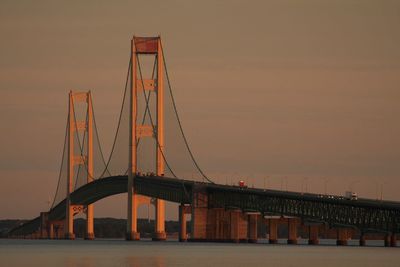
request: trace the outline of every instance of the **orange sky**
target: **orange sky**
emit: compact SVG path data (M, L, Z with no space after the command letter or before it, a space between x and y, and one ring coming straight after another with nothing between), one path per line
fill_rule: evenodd
M193 149L202 167L218 181L225 183L228 177L241 175L257 186L263 186L265 175L269 175L267 186L280 189L283 176L289 190L300 191L307 176L309 191L323 192L326 178L329 192L339 194L352 187L362 196L375 198L383 187L383 198L400 200L400 121L400 37L398 30L400 19L400 3L396 1L293 1L201 1L192 4L187 1L134 1L112 3L108 1L67 1L62 4L51 1L0 1L0 119L1 123L0 154L0 218L31 218L46 208L48 199L53 197L58 177L67 111L67 92L71 89L92 90L96 109L96 117L105 150L109 151L114 133L124 82L132 35L162 35L170 73L183 123ZM104 200L96 206L96 216L125 217L125 196Z

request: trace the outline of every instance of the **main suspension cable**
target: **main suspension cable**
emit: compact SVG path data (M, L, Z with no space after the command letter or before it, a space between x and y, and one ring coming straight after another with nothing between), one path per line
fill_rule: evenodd
M105 169L101 175L100 176L100 177L104 177L104 174L107 172L111 175L110 171L108 169L110 163L113 155L116 144L117 139L121 124L123 111L124 109L124 105L126 98L127 91L130 73L130 70L132 62L131 58L130 58L128 66L128 71L127 71L125 87L120 113L118 122L116 132L113 143L111 151L106 165Z
M51 210L54 207L60 185L62 175L62 171L64 163L65 150L67 141L67 138L69 126L68 123L69 119L69 115L68 114L67 118L65 134L63 149L61 164L59 173L59 177L58 181L57 186L53 200L53 202L51 206Z
M148 110L148 112L153 131L154 132L156 131L151 114L149 106L149 102L150 94L146 95L142 73L141 68L140 61L139 57L137 57L138 67L144 95L146 103L146 110ZM167 160L164 153L163 149L160 144L157 137L155 139L157 146L157 147L160 151L163 159L168 169L173 176L179 180L179 179L172 169ZM185 195L190 202L191 202L190 194L187 190L183 180L181 182ZM154 76L154 70L156 69L153 66L153 72L152 76Z
M187 149L189 153L191 158L197 169L204 178L211 183L215 184L214 183L209 177L207 177L200 167L195 158L191 150L187 139L185 134L183 130L182 124L179 117L174 97L172 91L171 83L169 78L167 66L163 49L162 42L160 41L165 71L169 89L169 91L172 101L175 113L179 126L181 133Z
M144 95L146 103L146 109L148 109L149 118L150 120L153 131L154 132L156 132L155 125L153 121L149 107L149 97L147 97L147 96L144 89L145 88L142 74L139 57L137 57L138 64L138 68L142 85ZM160 151L164 161L165 162L168 169L174 177L174 178L178 178L173 171L166 159L162 148L161 147L157 138L155 138L157 146Z
M107 168L107 164L106 164L104 155L102 149L99 135L96 120L95 115L93 102L91 93L90 96L91 104L93 120L94 130L95 128L97 142L102 161L105 167L105 171L109 173L107 174L111 176L111 174ZM98 178L102 177L103 176L99 176ZM103 172L104 174L104 171Z

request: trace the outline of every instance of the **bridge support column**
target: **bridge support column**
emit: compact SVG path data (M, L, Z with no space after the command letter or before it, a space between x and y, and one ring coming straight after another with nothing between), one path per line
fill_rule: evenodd
M225 209L221 208L210 208L212 209L208 209L207 216L207 240L220 241L225 241L230 239L229 235L228 230L230 230L230 224L228 223L230 218L230 211L226 211Z
M87 215L86 222L86 228L85 239L88 240L94 240L95 237L94 232L94 216L93 205L89 205L88 204L86 213L87 212L86 217Z
M45 239L49 237L47 229L48 225L48 213L46 212L41 212L40 215L40 237L41 239Z
M207 193L195 188L196 192L193 193L191 217L191 241L205 241L207 238L207 231L208 209L208 198Z
M156 217L155 224L156 226L154 235L152 239L154 241L162 241L166 240L165 223L165 204L164 200L157 199L156 202Z
M54 239L54 224L52 223L50 223L49 228L49 237L50 239Z
M248 216L245 214L240 210L234 210L230 212L231 216L231 241L236 243L241 242L239 243L248 242Z
M360 236L359 245L362 246L366 246L366 237L365 233L361 232Z
M64 232L64 237L67 239L74 239L75 237L73 229L73 225L74 207L70 196L74 189L75 167L77 165L86 165L87 169L87 182L93 181L93 120L91 96L91 92L74 92L70 91L69 96L69 105L68 128L68 159L66 205L66 214ZM74 149L74 142L75 138L79 138L79 131L86 131L88 139L87 144L87 154L85 155L79 154L75 156ZM87 104L87 121L77 121L75 115L74 106L75 102L82 102Z
M268 220L269 234L269 243L272 244L277 244L278 242L278 229L279 219L270 219Z
M187 231L186 212L186 208L188 207L183 204L182 203L179 207L179 222L180 226L179 237L179 241L182 242L186 242L187 240Z
M309 237L308 244L313 245L318 245L319 243L319 225L309 225Z
M397 244L396 235L394 234L386 234L385 237L385 247L395 247Z
M397 245L397 241L396 234L386 234L384 239L384 243L385 247L396 247Z
M389 247L390 245L390 234L386 234L384 237L384 245L385 247Z
M248 214L248 242L251 243L257 243L258 236L257 235L257 226L258 214Z
M344 228L338 228L337 231L337 240L336 244L339 246L346 246L348 244L348 240L349 236L348 229Z
M137 232L137 196L133 191L133 187L131 187L131 193L128 192L128 212L127 227L126 240L129 241L133 241L140 240L140 233Z
M191 231L192 235L191 238L195 241L205 240L207 237L207 208L196 207L198 208L192 208L192 216Z
M156 147L156 158L157 176L164 176L164 152L165 154L164 147L164 95L163 76L164 66L162 50L161 43L161 39L158 37L156 41L157 46L157 50L155 51L157 63L157 79L156 94L157 98L156 105L157 103L156 112L157 116L156 121L157 123L156 128L156 136L157 140ZM155 234L152 241L159 241L166 240L165 223L165 204L164 200L157 199L156 204L156 225Z
M75 237L73 226L73 216L74 214L72 204L71 206L70 201L71 200L67 199L67 210L65 224L64 229L65 233L64 238L72 240L76 238Z
M288 238L287 243L290 244L297 244L297 218L288 218Z
M87 127L88 140L87 147L87 183L92 182L94 177L93 154L93 114L91 94L89 90L87 98ZM86 227L85 240L93 240L95 236L94 235L94 209L93 204L89 204L86 208Z
M397 245L397 238L395 233L394 232L391 236L390 242L390 246L392 247L396 247Z
M232 210L234 211L230 211L230 241L235 243L239 243L240 240L239 235L239 219L241 211L239 210Z
M62 239L63 237L63 235L62 235L64 231L62 227L64 227L59 225L54 225L54 234L56 239Z
M229 221L230 217L229 216L229 212L222 208L214 208L215 217L214 228L214 237L215 239L223 242L229 239L229 234L230 226Z
M74 137L76 128L74 108L73 95L72 91L70 91L69 96L69 106L68 129L68 172L67 184L66 207L66 214L64 230L64 239L74 239L75 237L73 231L73 209L71 205L70 192L71 194L73 190L74 168L75 163L74 158Z

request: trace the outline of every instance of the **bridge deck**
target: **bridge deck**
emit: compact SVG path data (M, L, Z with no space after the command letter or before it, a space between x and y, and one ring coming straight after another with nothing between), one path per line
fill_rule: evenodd
M209 208L239 209L246 211L256 211L265 215L294 216L307 220L326 223L332 226L343 226L357 228L365 232L387 232L400 233L400 202L386 201L380 201L369 199L348 200L340 196L328 196L317 194L290 192L275 190L270 190L204 183L165 177L151 176L136 176L134 182L135 192L139 194L162 199L173 202L190 204L193 196L193 191L201 191L207 193L209 197L208 204ZM127 192L127 175L122 176L114 176L96 180L77 189L71 195L72 204L88 205L108 196ZM25 235L36 231L40 226L40 218L38 217L10 231L10 235ZM49 220L60 220L65 218L65 199L49 211Z

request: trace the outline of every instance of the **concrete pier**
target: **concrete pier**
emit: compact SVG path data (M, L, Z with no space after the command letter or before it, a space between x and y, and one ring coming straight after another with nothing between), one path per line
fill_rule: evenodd
M46 212L41 212L40 215L40 238L43 239L47 239L49 237L48 232L48 213Z
M308 244L313 245L318 245L319 243L319 225L309 225L309 237Z
M257 226L258 214L248 214L248 242L251 243L257 243L257 237L258 239L257 232Z
M179 221L180 227L179 236L179 240L180 242L184 242L187 241L187 235L186 218L186 210L188 207L183 204L182 203L179 207Z
M126 240L129 241L136 241L140 240L140 233L138 232L130 232L126 234Z
M51 223L49 225L49 239L54 239L54 233L55 235L54 229L54 225L55 224Z
M67 209L65 221L64 230L64 239L68 239L71 240L75 239L75 236L73 226L73 208L71 204L69 199L67 199L67 203L66 208Z
M228 210L221 208L208 208L208 197L206 192L202 192L200 187L193 195L194 195L191 208L191 217L192 221L191 226L191 239L188 241L227 242L248 242L249 232L248 226L249 224L248 219L249 221L248 215L240 209L234 209ZM252 227L252 234L251 234L253 241L256 240L256 220L251 219Z
M207 240L211 241L224 242L232 241L231 238L231 216L230 211L220 208L213 208L208 210L207 217Z
M208 204L208 197L206 192L200 192L193 193L192 208L191 214L192 214L191 221L192 219L191 228L191 235L192 233L191 240L194 241L199 241L207 239L207 226Z
M397 239L396 234L392 234L391 237L390 242L390 246L392 247L396 247L397 245Z
M337 231L337 240L336 244L339 246L346 246L348 243L349 234L348 229L344 228L338 228Z
M132 190L128 190L128 214L127 225L126 240L131 241L136 241L140 240L140 234L137 230L137 214L138 200L139 196L131 189ZM130 180L128 177L128 182L129 184ZM133 183L133 177L131 182Z
M94 232L94 211L93 204L87 206L86 215L86 226L85 239L88 240L94 240L95 237Z
M361 233L359 243L360 246L366 246L366 237L365 233Z
M384 237L384 246L386 247L390 247L391 243L391 236L390 234L386 234Z
M165 223L165 204L164 200L158 199L156 201L156 213L155 228L155 232L152 239L154 241L164 241L166 240Z
M272 219L268 219L269 237L269 243L272 244L277 244L278 240L278 229L279 219L274 219L270 218Z
M235 210L230 212L230 235L229 239L230 241L235 243L239 243L240 239L240 225L239 227L241 211L239 210Z
M93 231L92 233L87 232L89 233L85 233L85 235L84 239L87 240L94 240L95 238Z
M297 238L297 226L298 222L296 218L288 218L288 237L287 244L296 244L298 243Z
M164 231L160 232L156 232L153 234L152 241L165 241L166 239L166 232Z

